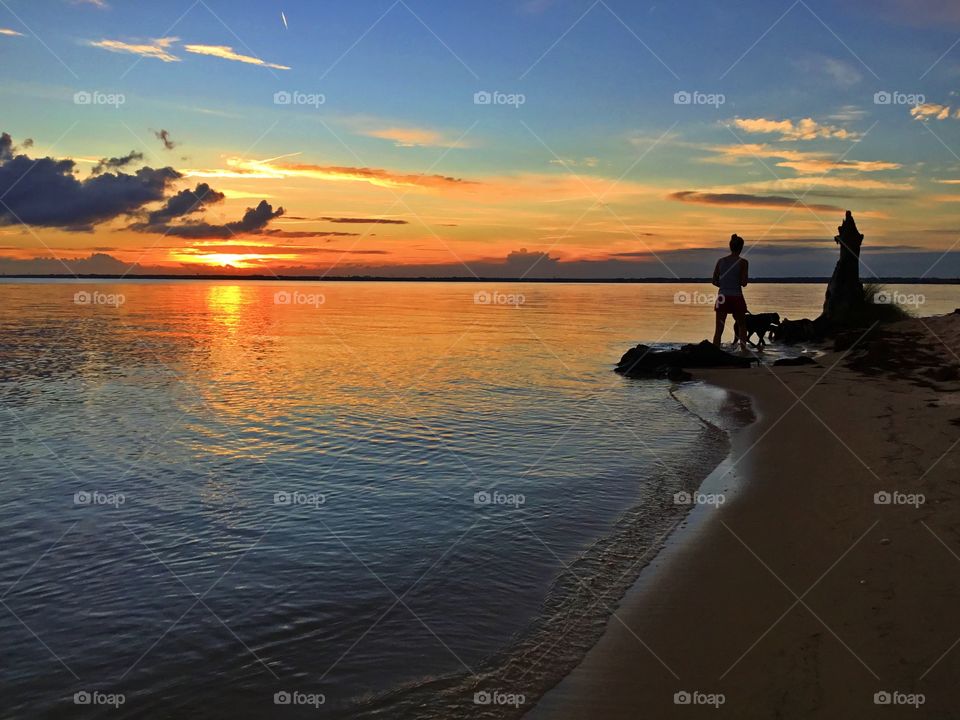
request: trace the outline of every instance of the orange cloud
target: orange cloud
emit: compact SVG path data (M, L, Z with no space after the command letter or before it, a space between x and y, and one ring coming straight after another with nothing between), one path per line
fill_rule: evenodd
M114 40L91 41L88 45L118 53L127 53L160 60L167 63L180 62L180 58L170 53L168 48L180 39L175 37L168 37L153 40L148 43L130 43Z
M387 128L367 130L361 133L368 136L392 141L399 147L417 147L421 146L444 147L465 147L464 143L448 138L442 133L434 130L422 128L388 127Z
M738 118L733 121L735 126L748 133L763 134L779 134L781 140L795 141L800 140L806 141L821 138L850 139L856 139L858 135L837 126L823 125L810 118L804 118L795 122L789 119L781 120L774 120L763 118Z
M735 164L744 159L774 159L780 161L775 163L777 167L785 167L803 174L817 174L836 171L875 172L900 169L902 165L898 163L885 161L863 161L835 160L831 154L820 152L810 152L788 149L782 149L764 144L748 144L721 145L708 148L711 152L717 153L717 157L709 157L704 161L725 164Z
M789 160L776 163L778 167L786 167L804 174L814 174L835 171L878 172L898 169L902 166L898 163L882 161L838 161L826 159L807 158L800 160Z
M911 115L916 119L921 120L933 119L940 120L946 120L952 116L957 119L960 119L960 109L953 111L950 106L941 104L931 103L925 103L913 107L910 111Z
M842 189L897 191L909 191L914 189L914 185L909 182L887 181L868 178L831 176L805 176L788 178L758 183L752 183L745 187L767 190L802 190L814 187Z
M287 66L266 62L259 58L238 53L231 47L218 45L188 44L184 46L184 50L191 53L216 57L229 60L269 68L281 70L290 70L291 68Z

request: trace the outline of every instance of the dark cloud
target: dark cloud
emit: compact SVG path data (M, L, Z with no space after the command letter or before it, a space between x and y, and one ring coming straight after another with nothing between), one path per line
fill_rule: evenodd
M514 276L524 276L536 270L538 275L542 273L549 275L556 270L559 259L550 257L549 253L537 251L529 252L525 249L513 251L508 254L505 261L506 271Z
M102 253L93 253L89 257L73 258L62 258L48 257L28 259L15 259L7 257L0 257L0 273L7 274L36 275L65 275L110 274L120 275L130 272L144 272L139 266L125 263L110 255Z
M350 224L381 224L404 225L409 224L408 221L395 219L364 218L348 217L322 217L318 220L335 223Z
M304 231L289 231L278 229L264 230L261 234L267 236L291 239L304 238L323 238L346 237L356 237L361 235L359 233L341 232L326 232Z
M168 198L164 206L149 213L146 223L133 226L137 231L156 232L165 232L164 228L152 231L151 226L162 225L176 218L203 210L206 206L222 202L225 198L224 194L215 190L208 183L199 183L194 190L185 189Z
M55 227L76 231L90 231L94 225L137 212L148 204L162 200L170 184L182 176L171 167L157 169L145 167L132 174L119 172L101 174L80 180L75 176L75 163L71 160L59 160L48 157L35 159L23 154L16 154L9 136L5 133L0 136L0 195L3 199L0 209L0 226L21 223L32 226Z
M0 135L0 162L5 162L13 157L14 148L12 138L8 133L5 132Z
M164 129L157 131L153 131L156 138L162 142L166 150L173 150L177 145L170 137L170 133Z
M120 169L128 165L141 162L145 157L142 153L132 151L124 156L112 158L102 158L91 172L95 175L107 170Z
M0 162L5 162L13 158L18 148L14 145L11 137L8 133L4 132L0 135ZM22 142L22 149L27 149L33 146L34 141L28 138Z
M213 224L205 222L191 222L178 225L171 225L167 223L148 224L135 228L141 231L162 233L175 237L194 239L224 239L245 234L258 233L266 228L267 224L272 220L283 215L285 211L282 207L274 211L271 205L264 200L255 208L248 208L241 220L220 224Z
M286 217L291 220L305 221L328 222L346 224L382 224L405 225L409 224L407 220L374 218L348 217L342 217L326 216L318 217L288 216Z
M844 212L843 208L831 205L803 203L796 198L732 193L706 193L694 191L680 191L669 194L668 198L683 202L722 206L733 206L763 208L791 207L795 206L800 209L807 208L827 212Z

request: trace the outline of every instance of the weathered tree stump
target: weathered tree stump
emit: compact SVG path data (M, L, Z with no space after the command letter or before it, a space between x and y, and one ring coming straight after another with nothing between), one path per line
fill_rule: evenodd
M818 320L821 324L837 327L845 325L862 310L864 303L863 287L860 280L859 267L861 247L864 237L858 230L851 212L847 211L843 223L838 229L839 234L835 237L835 241L840 247L840 256L826 291L823 313Z

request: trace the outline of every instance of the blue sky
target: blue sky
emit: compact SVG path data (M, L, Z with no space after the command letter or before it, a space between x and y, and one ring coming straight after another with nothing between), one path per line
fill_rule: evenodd
M831 208L852 207L863 214L877 243L942 254L955 240L960 145L960 8L940 0L649 3L618 0L557 0L308 2L301 0L173 0L156 4L121 0L5 0L0 6L0 60L6 67L0 128L18 142L34 139L31 156L76 159L81 170L98 159L139 151L148 167L171 166L184 176L171 192L206 178L231 192L210 214L224 223L244 213L258 195L287 211L276 227L295 216L396 213L408 220L386 247L369 232L349 245L382 253L384 262L418 264L494 261L521 247L569 262L607 260L644 249L659 255L722 242L732 227L759 244L825 238L840 220ZM4 236L20 260L61 254L81 256L92 247L117 245L126 262L146 238L125 231L120 217L115 223L82 228L41 225L20 231L12 221ZM351 173L316 171L331 168L375 168L391 179L426 172L473 183L476 193L466 197L452 184L420 188L401 202ZM302 170L270 167L269 178L256 178L242 162L282 157ZM520 95L521 105L475 105L478 90ZM77 106L77 91L123 96L123 105ZM150 262L180 264L196 247L172 248L166 241ZM278 91L323 97L322 105L276 105ZM880 91L922 96L923 105L875 103ZM258 262L303 264L307 254L281 253ZM697 91L713 104L676 104L676 93ZM218 257L245 255L252 244L237 236L238 253L219 247ZM177 146L167 151L153 135L167 129ZM332 228L310 225L318 239Z

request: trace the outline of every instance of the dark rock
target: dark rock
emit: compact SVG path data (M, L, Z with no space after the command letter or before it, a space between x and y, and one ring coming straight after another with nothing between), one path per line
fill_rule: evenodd
M689 381L693 379L692 374L676 366L669 366L666 371L666 378L672 381L677 382Z
M733 355L718 348L705 340L698 344L689 344L673 350L656 351L646 345L639 345L627 351L622 357L616 368L617 372L630 377L645 377L666 378L679 381L692 379L689 373L684 372L684 368L713 368L730 367L747 368L759 361L754 358Z
M797 356L797 357L777 359L773 364L773 366L795 366L818 365L818 364L814 358L807 356Z

